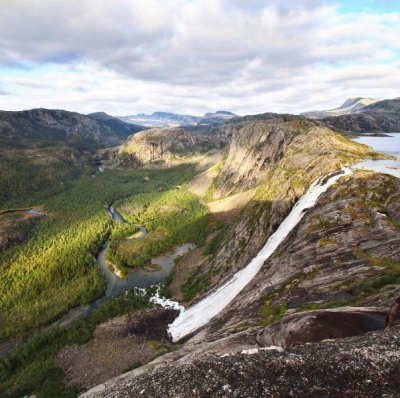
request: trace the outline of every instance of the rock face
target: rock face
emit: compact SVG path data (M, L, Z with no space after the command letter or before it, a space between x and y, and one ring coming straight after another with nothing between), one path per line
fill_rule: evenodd
M167 161L177 157L183 156L194 153L204 152L211 149L221 148L227 143L227 138L221 135L207 134L201 132L191 132L181 128L172 128L170 129L151 129L134 135L123 145L119 148L118 159L118 163L131 163L139 165L145 165L152 162Z
M350 397L379 398L383 396L396 397L400 389L400 327L393 327L380 332L369 333L355 337L291 347L283 350L271 347L251 349L224 355L213 354L179 361L155 371L124 381L104 390L85 395L87 397L121 398L126 397L162 398L195 397L294 397Z
M318 204L306 214L302 222L288 237L254 278L218 317L213 319L203 333L206 340L215 340L239 330L245 325L270 324L288 314L309 309L327 308L346 305L389 306L396 295L400 293L400 232L398 228L400 187L399 179L385 175L358 171L355 175L330 188L321 198Z
M398 325L400 325L400 295L395 301L387 315L386 322L386 327L390 327Z
M232 136L225 160L218 176L214 180L214 200L249 189L254 189L255 193L240 216L235 218L235 223L228 231L215 256L199 265L201 270L195 282L200 283L208 277L211 287L220 285L228 278L248 263L257 253L286 216L297 199L304 194L310 184L320 177L336 170L342 165L350 164L358 159L362 159L370 151L367 147L357 145L327 129L301 118L290 118L283 117L264 120L239 123L232 125Z
M31 148L39 144L42 146L62 143L79 149L93 150L103 147L118 145L130 135L142 129L143 128L115 120L83 115L78 113L61 110L34 109L29 111L12 112L0 111L0 144L6 147L10 146L12 149L16 146Z

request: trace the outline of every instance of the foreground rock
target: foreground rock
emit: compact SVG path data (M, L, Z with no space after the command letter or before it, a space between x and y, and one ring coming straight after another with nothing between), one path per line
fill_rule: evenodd
M388 311L381 308L359 308L345 307L337 309L312 311L306 314L302 313L289 316L279 322L259 331L257 335L257 341L262 347L275 346L288 346L302 344L310 342L318 342L326 339L350 337L362 334L371 331L382 330L385 326L385 322Z
M98 326L91 341L81 346L75 345L65 347L57 354L56 364L64 373L66 382L72 385L76 384L86 389L90 388L130 369L144 365L161 355L167 353L171 348L167 342L168 337L166 332L167 326L178 315L176 310L153 309L137 311L129 315L117 317Z
M366 398L397 397L400 390L400 327L394 327L378 332L368 333L362 336L291 347L286 349L271 347L247 350L229 355L211 355L172 364L150 373L123 382L103 391L86 395L86 397L104 397L111 398L134 397L154 398L179 397L283 397L341 397L361 397Z

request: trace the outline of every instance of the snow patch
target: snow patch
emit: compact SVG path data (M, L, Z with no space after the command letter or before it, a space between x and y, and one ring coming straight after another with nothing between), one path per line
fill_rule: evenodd
M256 348L244 350L241 351L241 354L250 355L256 354L257 353L261 351L275 351L282 352L283 350L283 348L279 346L267 346L269 347L257 348Z
M348 168L344 168L342 173L334 175L328 178L321 178L314 182L308 190L298 202L294 206L289 214L281 224L274 234L271 235L262 249L251 261L246 267L236 273L230 280L199 302L188 309L181 312L172 324L170 324L168 330L174 342L177 341L207 324L210 320L221 312L255 276L261 268L266 260L272 255L277 248L304 216L306 210L314 206L319 198L326 190L343 176L352 174L355 170Z

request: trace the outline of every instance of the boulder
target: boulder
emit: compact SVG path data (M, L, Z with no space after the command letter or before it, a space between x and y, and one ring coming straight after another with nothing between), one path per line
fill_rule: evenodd
M284 318L284 319L258 332L256 339L261 346L288 346L321 341L326 339L341 338L355 336L371 331L384 329L385 325L385 320L388 313L386 309L375 307L366 308L346 307L341 308L311 311L306 313L297 313Z

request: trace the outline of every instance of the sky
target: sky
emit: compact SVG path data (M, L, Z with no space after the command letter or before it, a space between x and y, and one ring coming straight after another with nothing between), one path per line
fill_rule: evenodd
M400 97L400 0L132 0L0 0L0 110L21 110L41 107L63 109L84 113L103 111L113 115L127 115L163 111L199 115L209 111L228 110L240 115L273 112L299 113L307 110L332 108L353 97L371 97L377 100Z

